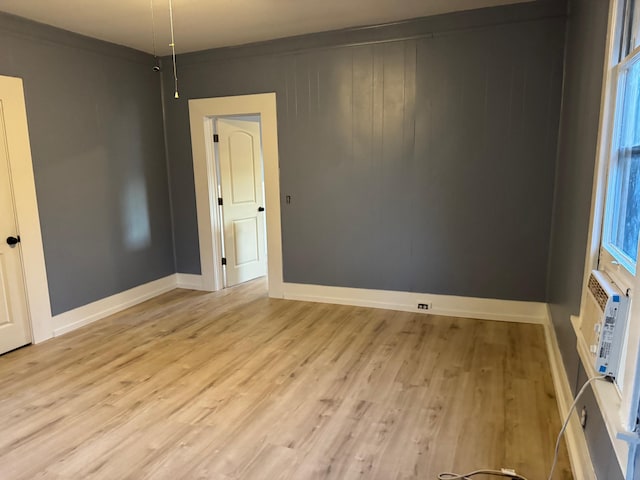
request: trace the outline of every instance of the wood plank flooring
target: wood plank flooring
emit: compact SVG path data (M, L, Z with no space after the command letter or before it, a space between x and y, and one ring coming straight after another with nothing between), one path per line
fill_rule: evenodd
M33 479L408 479L434 480L441 471L465 472L479 468L511 467L532 480L546 480L560 423L540 326L444 317L363 308L268 299L263 279L215 293L175 290L109 318L40 345L27 347L0 357L0 478L4 480ZM572 478L564 447L554 480Z

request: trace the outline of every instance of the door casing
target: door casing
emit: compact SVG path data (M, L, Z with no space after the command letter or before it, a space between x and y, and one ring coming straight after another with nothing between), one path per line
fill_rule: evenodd
M223 289L222 255L220 237L222 225L217 205L217 190L218 180L215 165L213 142L214 127L212 119L216 117L239 115L260 115L262 130L262 135L267 241L267 264L269 297L283 298L282 240L281 235L279 168L277 128L276 93L264 93L259 94L189 100L189 107L198 229L202 283L203 290L214 291Z

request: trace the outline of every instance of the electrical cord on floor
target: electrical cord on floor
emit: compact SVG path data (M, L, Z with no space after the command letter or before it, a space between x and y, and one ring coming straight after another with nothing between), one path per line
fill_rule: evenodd
M461 475L453 473L443 472L438 475L438 480L471 480L471 477L478 475L484 475L491 476L504 477L508 478L512 480L527 480L526 478L518 474L514 471L509 469L493 470L483 469L485 470L478 470Z
M566 416L565 420L557 438L555 447L553 463L547 480L551 480L557 463L559 452L561 439L564 434L567 427L570 421L571 416L577 405L577 403L589 385L593 382L599 379L605 379L607 376L601 375L589 378L583 385L577 394Z
M489 470L491 469L478 470L464 474L458 474L446 472L438 474L438 480L472 480L471 477L481 475L504 477L514 480L527 480L525 477L518 474L513 470L504 468L500 470ZM606 376L600 375L588 379L583 385L577 394L567 414L561 429L557 437L552 466L547 480L551 480L557 464L560 447L560 443L568 425L572 414L576 407L577 403L589 385L596 380L606 378Z

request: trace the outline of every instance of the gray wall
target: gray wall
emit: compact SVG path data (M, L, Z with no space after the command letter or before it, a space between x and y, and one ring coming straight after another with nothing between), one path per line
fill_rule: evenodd
M586 381L576 349L576 338L570 322L570 315L579 313L584 265L588 234L592 187L598 130L609 2L601 0L574 0L570 4L567 32L563 102L559 142L549 268L548 295L554 324L567 373L574 392ZM587 405L589 417L585 433L599 479L616 480L622 476L604 424L591 390L588 390L581 405Z
M23 77L34 168L52 310L57 314L175 272L172 244L167 175L163 138L159 75L152 72L153 58L145 54L41 25L0 13L0 75Z
M290 282L526 300L544 301L561 87L565 16L565 2L545 1L428 18L396 25L307 36L245 47L221 49L179 56L180 100L173 99L171 90L165 95L178 272L200 273L187 99L276 91L277 95L282 195L292 195L291 205L282 204L284 280ZM171 71L165 68L165 85L172 85Z

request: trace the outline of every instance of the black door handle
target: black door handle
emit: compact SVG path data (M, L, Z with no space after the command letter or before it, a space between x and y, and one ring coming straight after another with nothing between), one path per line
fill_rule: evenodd
M258 208L258 212L262 212L265 211L265 208L261 206L259 207Z
M10 236L6 238L6 243L11 246L15 245L21 241L19 236L16 237Z

